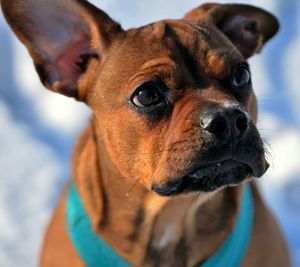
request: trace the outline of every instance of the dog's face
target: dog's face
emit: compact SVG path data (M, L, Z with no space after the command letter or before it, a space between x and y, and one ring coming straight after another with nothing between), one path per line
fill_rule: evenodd
M93 111L96 125L110 158L121 174L139 182L161 195L172 195L193 191L211 191L226 185L236 185L248 177L261 177L269 166L266 160L262 141L256 128L256 101L252 86L250 69L246 59L259 50L278 30L278 24L275 18L267 12L250 6L209 4L201 6L187 14L183 20L165 20L136 29L124 31L104 13L84 1L43 1L25 0L15 1L3 0L2 4L5 16L17 34L29 49L43 83L50 89L76 98L86 102Z

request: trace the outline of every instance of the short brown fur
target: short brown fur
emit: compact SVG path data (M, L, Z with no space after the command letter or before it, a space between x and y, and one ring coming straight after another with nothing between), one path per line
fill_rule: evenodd
M66 19L62 14L67 11L69 27L65 30L71 37L56 40L51 48L44 45L53 42L53 36L43 31L43 26L38 25L39 18L34 10L40 7L32 0L2 0L1 4L5 17L19 38L28 48L43 83L49 89L75 98L86 103L93 110L93 117L77 143L72 160L72 174L82 201L95 231L133 266L197 266L215 252L232 230L239 210L242 184L232 187L223 187L210 193L198 192L183 194L173 197L163 197L152 191L154 186L164 186L182 176L195 164L196 157L212 146L205 133L198 124L198 120L207 110L221 108L227 102L240 105L250 114L253 133L250 140L257 150L253 152L260 155L258 160L265 172L266 166L262 143L255 127L257 116L256 98L252 90L238 97L228 89L225 81L231 74L233 67L259 51L262 47L278 31L278 23L272 15L260 9L245 5L230 5L208 4L200 6L189 13L181 20L165 20L139 28L125 31L102 11L83 0L43 1L45 5L53 6L60 18ZM261 199L254 182L251 182L255 207L255 222L250 244L242 267L290 266L287 248L276 221ZM47 231L41 258L41 267L85 266L77 254L67 234L65 215L66 188ZM162 82L168 90L168 98L171 105L160 114L146 118L130 105L130 97L137 87L148 81ZM171 231L166 244L161 241L167 230ZM57 42L65 43L66 47L55 49ZM77 61L82 59L82 52L87 60L77 66ZM81 47L69 54L68 47ZM71 65L60 61L64 58L70 59ZM54 15L46 12L46 18Z

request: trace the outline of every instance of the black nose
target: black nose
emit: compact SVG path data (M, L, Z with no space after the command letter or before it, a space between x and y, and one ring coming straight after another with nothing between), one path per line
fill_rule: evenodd
M225 108L211 110L202 115L200 119L200 124L201 128L214 135L218 138L226 142L229 138L234 141L238 141L244 137L249 128L250 119L249 115L243 108L238 105L234 104L228 104L223 107Z

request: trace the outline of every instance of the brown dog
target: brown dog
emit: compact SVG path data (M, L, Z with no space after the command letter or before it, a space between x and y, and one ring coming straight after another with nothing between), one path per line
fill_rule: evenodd
M73 157L73 179L95 233L133 266L197 266L205 262L223 243L234 227L240 209L242 181L262 176L268 167L262 142L255 126L257 119L256 99L251 84L251 76L246 59L258 51L278 31L278 22L272 15L258 8L246 5L205 4L191 11L181 20L164 20L136 29L125 31L105 13L83 0L2 0L2 9L7 20L19 38L28 48L42 82L49 89L84 102L93 110L93 118L79 140ZM254 201L254 220L251 239L241 266L258 267L286 267L290 265L286 246L276 222L260 198L253 182L251 188ZM40 265L47 267L69 267L86 266L77 253L69 237L66 225L66 194L63 195L48 230Z

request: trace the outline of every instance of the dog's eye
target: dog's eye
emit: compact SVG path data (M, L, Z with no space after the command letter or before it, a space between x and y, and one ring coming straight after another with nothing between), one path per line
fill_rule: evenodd
M134 92L131 100L134 105L140 108L144 108L149 107L156 105L160 103L164 100L164 96L160 89L154 84L150 83L149 83L142 85L135 90L137 91Z
M235 68L233 75L232 85L236 88L241 88L247 86L251 84L251 75L248 66L241 64Z

